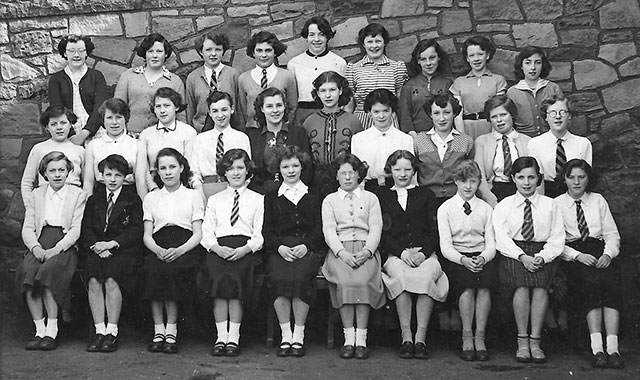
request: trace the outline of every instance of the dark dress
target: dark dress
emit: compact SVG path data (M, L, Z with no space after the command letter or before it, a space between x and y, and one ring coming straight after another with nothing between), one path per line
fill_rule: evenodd
M96 278L99 282L103 283L109 278L115 279L121 289L135 295L139 269L144 251L142 242L143 224L142 202L132 187L123 187L121 192L117 199L110 216L108 224L106 223L107 195L105 186L98 186L95 193L88 199L83 218L80 242L81 265L84 269L84 277L87 281L92 278ZM110 250L113 255L103 260L89 248L97 242L115 240L119 244L119 248Z
M315 278L324 259L326 251L323 240L320 202L318 194L310 193L304 195L296 205L284 196L278 196L277 189L265 195L265 218L263 226L263 235L265 239L265 247L267 255L267 271L268 285L274 299L280 296L291 298L299 298L308 305L315 300L316 286ZM290 262L284 260L277 250L280 245L291 247L300 244L306 245L308 252L303 258Z
M281 183L280 172L277 166L277 152L279 148L292 145L296 146L308 154L310 154L310 145L307 133L303 128L289 124L285 124L276 136L265 127L259 128L248 128L245 133L248 135L251 147L251 156L256 168L248 188L263 195L272 190L278 189ZM308 183L311 175L311 168L306 168L302 174L302 178L303 182Z

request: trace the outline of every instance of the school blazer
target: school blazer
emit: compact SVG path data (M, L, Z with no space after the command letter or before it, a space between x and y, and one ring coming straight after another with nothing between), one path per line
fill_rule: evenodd
M84 255L90 252L90 247L99 241L116 241L119 245L118 249L110 250L114 254L123 253L142 254L143 217L142 202L136 193L130 189L123 188L115 203L107 225L106 220L107 198L105 187L101 186L88 200L84 213L80 243L81 248L80 252Z
M487 181L489 188L493 186L493 181L495 176L493 170L493 164L498 142L491 132L477 137L475 141L475 154L474 159L479 166L482 174L482 179ZM527 144L531 138L529 136L516 132L516 136L514 140L518 155L520 157L528 155L527 150Z
M68 190L62 213L63 229L65 236L55 245L65 250L67 250L75 245L80 236L82 219L88 194L78 187L72 185L68 185ZM44 226L45 216L46 192L48 188L49 184L45 184L33 190L28 196L29 198L26 203L25 216L22 231L22 239L27 248L31 251L35 247L40 245L38 241Z

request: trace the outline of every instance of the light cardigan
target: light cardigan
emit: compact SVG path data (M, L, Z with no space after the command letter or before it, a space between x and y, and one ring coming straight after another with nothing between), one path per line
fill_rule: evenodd
M186 81L187 124L192 125L199 133L203 129L208 111L208 108L206 100L211 90L209 82L210 78L205 78L205 73L204 66L200 66L189 74ZM222 64L222 68L217 78L217 90L231 94L234 104L238 104L237 94L239 73L235 68ZM240 115L236 110L235 116Z
M63 231L65 236L54 246L62 251L67 250L75 245L80 236L82 219L87 198L87 194L78 187L66 185L67 187L62 213ZM45 217L48 183L34 190L28 195L29 200L26 204L24 221L22 229L22 238L26 247L31 251L40 244L38 240L45 225Z

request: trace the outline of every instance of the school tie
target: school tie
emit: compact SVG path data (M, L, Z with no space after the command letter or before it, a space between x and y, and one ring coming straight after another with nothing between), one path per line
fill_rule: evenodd
M466 200L463 205L464 211L465 214L468 215L472 212L470 204L469 204Z
M232 209L230 219L231 226L234 226L237 221L238 221L239 217L239 194L237 190L234 190L234 197Z
M577 216L578 228L580 232L582 242L583 241L585 241L588 237L590 233L589 230L584 214L583 210L581 206L581 200L575 200L576 206L576 212Z
M224 146L223 137L223 133L220 133L217 140L216 151L216 163L218 163L221 159L224 153Z
M561 174L562 169L566 163L566 157L565 150L562 144L562 138L557 140L556 161L555 167L556 171L556 177L557 177Z
M266 69L262 69L261 87L262 89L266 89L267 87L267 71Z
M512 163L510 148L508 143L508 139L506 135L502 135L502 146L504 161L504 168L503 172L505 176L509 176L511 171Z
M211 91L213 91L217 90L217 78L215 70L212 70L212 73L210 79L210 83Z
M109 192L109 194L107 200L106 218L105 223L104 231L106 232L107 229L110 216L113 210L114 204L113 198L114 196L113 192Z
M534 236L534 228L533 224L532 215L531 203L529 199L525 199L524 218L522 226L522 231L521 233L525 241L531 241Z

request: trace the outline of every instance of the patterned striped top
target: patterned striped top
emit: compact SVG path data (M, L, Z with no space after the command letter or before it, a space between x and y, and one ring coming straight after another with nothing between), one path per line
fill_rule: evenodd
M387 89L399 97L402 87L408 78L406 66L404 62L391 60L384 54L379 62L375 63L367 56L354 63L348 63L345 72L345 76L354 93L354 98L356 107L354 111L363 111L364 100L370 91L377 89Z

